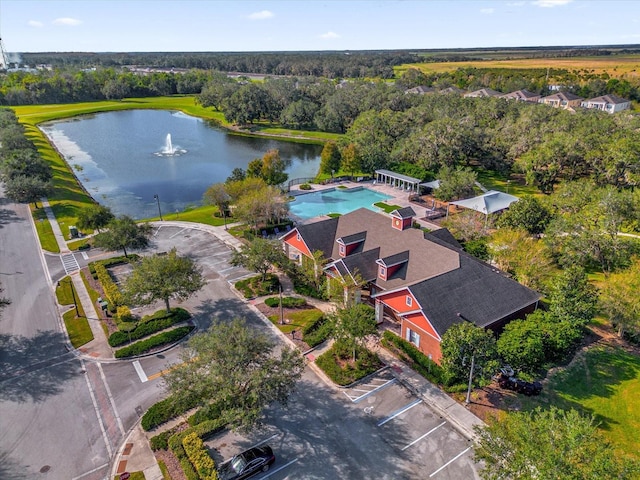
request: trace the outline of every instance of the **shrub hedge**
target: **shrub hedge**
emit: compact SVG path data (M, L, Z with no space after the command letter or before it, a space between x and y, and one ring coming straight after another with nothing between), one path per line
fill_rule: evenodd
M194 467L198 475L201 480L217 480L218 477L214 461L205 449L202 439L194 431L185 436L182 441L183 448L189 460Z
M433 383L441 385L445 385L449 383L444 371L440 366L420 351L411 343L403 339L399 336L386 329L383 333L381 341L382 345L396 352L400 358L410 364L412 368Z
M193 408L197 405L196 399L192 399L181 397L175 397L171 396L154 404L146 411L141 420L141 425L144 431L148 431L180 415Z
M209 420L187 429L170 437L168 443L169 447L178 459L187 479L188 480L201 480L188 458L182 443L183 440L188 434L195 433L202 439L221 431L226 425L224 421L220 420Z
M145 317L137 323L133 329L127 332L119 330L111 334L108 339L109 346L116 347L122 345L132 340L137 340L144 337L165 329L190 318L190 313L181 308L175 308L168 312L164 309L151 316Z
M292 297L288 296L282 298L282 304L283 308L297 308L307 305L306 299L299 297ZM274 308L280 305L280 297L269 297L263 302L268 306Z
M116 307L122 305L124 302L123 296L118 287L113 281L105 266L101 264L95 264L95 270L98 280L101 284L105 295L110 304Z
M304 342L311 347L315 347L325 341L331 334L331 326L324 316L322 316L305 326L302 331Z
M150 438L150 444L152 451L164 450L168 450L168 441L170 437L175 433L170 430L161 432L161 433Z
M115 355L116 358L123 358L143 354L157 347L177 341L190 333L195 327L193 326L184 326L158 334L141 341L133 343L126 347L116 350Z

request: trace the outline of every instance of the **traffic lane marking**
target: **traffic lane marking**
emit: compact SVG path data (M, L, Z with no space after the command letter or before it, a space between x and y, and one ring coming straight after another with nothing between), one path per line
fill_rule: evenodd
M270 476L288 467L299 460L296 457L295 459L278 468L274 470L271 470L264 476L260 478L265 479L272 477Z
M459 458L470 450L473 447L467 447L467 448L443 465L435 471L429 475L429 478L431 478L448 466Z
M414 407L422 403L424 401L421 399L417 399L412 402L406 405L398 410L379 422L378 422L377 426L379 427L383 425L409 410Z

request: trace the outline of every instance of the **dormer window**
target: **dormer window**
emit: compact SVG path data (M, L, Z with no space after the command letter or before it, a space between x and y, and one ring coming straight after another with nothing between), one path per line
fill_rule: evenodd
M412 297L409 295L407 295L406 298L406 304L408 307L412 307Z
M387 271L386 267L380 266L379 265L378 274L379 278L386 280L387 272Z
M344 257L346 252L346 250L345 245L341 244L339 246L339 253L341 257Z

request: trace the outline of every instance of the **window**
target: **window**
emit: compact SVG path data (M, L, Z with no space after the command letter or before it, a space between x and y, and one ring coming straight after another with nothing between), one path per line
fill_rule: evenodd
M410 307L412 306L412 297L409 295L407 295L406 298L406 305Z
M345 256L346 248L345 250L345 245L341 244L339 246L339 252L340 256Z
M380 266L379 267L379 277L383 279L386 279L386 267Z
M417 347L419 347L420 339L420 335L418 334L414 331L408 328L407 327L406 334L406 340L413 344Z
M299 242L301 240L301 236L299 232L298 232L296 236L296 238Z

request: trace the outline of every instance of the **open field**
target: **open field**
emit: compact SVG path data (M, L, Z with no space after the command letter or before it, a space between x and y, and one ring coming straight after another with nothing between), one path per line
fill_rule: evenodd
M631 76L635 77L640 76L640 55L631 55L625 55L582 57L552 58L515 59L501 60L486 60L451 62L434 62L411 64L405 64L394 68L397 78L409 68L418 68L426 74L448 72L467 67L483 68L532 69L550 68L555 69L565 69L569 71L581 71L596 74L606 73L613 77Z

